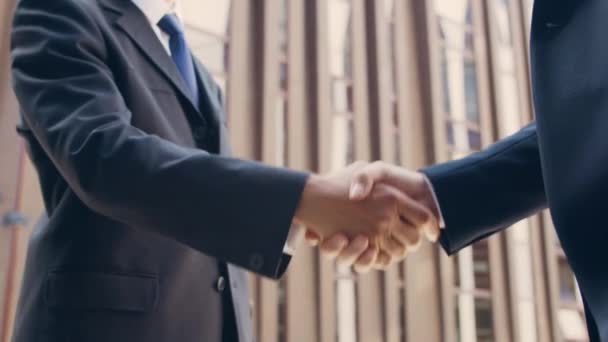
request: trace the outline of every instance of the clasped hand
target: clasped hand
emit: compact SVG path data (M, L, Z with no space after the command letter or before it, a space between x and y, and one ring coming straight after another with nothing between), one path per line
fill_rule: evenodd
M436 241L439 235L438 211L435 205L432 193L425 179L424 175L381 162L370 163L358 162L341 171L325 176L312 175L305 187L299 207L296 213L296 222L307 227L306 240L312 245L319 245L324 256L337 259L341 264L353 266L357 272L366 272L373 268L383 269L395 262L402 260L410 253L419 247L424 237L431 241Z

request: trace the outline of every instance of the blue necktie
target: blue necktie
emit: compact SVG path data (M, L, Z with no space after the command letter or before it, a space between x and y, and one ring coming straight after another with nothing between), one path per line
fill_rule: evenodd
M175 14L167 14L159 21L158 26L170 37L169 44L172 58L178 69L183 79L191 92L192 99L197 107L199 106L199 94L193 60L186 43L183 28L178 18Z

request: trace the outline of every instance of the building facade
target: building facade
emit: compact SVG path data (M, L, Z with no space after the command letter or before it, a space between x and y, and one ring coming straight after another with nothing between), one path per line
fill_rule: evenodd
M281 166L324 172L336 170L356 160L382 160L413 168L464 156L514 132L533 118L529 81L527 40L533 0L181 0L181 9L192 51L206 64L224 91L233 145L237 155ZM251 276L252 303L258 341L381 342L443 341L448 342L550 342L586 342L584 319L577 285L553 231L550 215L542 213L449 258L435 246L428 245L388 271L359 276L320 257L316 250L300 246L287 274L279 283ZM0 7L0 342L8 342L29 233L42 207L35 174L14 131L18 108L10 89L8 43L10 19L15 0L5 0Z

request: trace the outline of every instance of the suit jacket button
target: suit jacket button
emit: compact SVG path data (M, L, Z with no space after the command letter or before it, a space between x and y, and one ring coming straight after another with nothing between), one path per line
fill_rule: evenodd
M221 293L225 290L226 286L226 281L225 277L221 276L220 276L217 281L216 284L216 290Z
M263 267L264 263L264 259L263 259L262 255L258 254L253 254L250 259L250 266L252 269L253 270L259 270Z
M196 140L200 140L204 138L206 132L205 127L200 126L193 129L193 136Z

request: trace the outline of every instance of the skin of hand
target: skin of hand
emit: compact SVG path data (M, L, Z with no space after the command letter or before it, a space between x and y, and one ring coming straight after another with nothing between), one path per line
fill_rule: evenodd
M342 264L355 265L357 271L363 272L375 265L388 265L395 259L401 259L406 256L408 246L419 243L420 237L415 233L415 227L426 226L432 219L432 214L424 207L390 184L368 184L355 200L350 198L355 180L359 183L361 175L367 175L369 164L358 162L345 169L330 175L322 176L313 175L309 179L304 189L301 200L295 215L295 222L308 227L308 238L313 234L322 242L320 247L326 256L337 258ZM407 220L400 219L407 216Z
M439 214L432 191L424 175L418 172L412 171L382 162L375 162L357 168L352 176L349 196L352 201L361 201L367 199L378 185L389 185L400 190L411 201L402 203L405 205L412 205L412 201L416 203L416 210L422 207L429 219L425 221L415 220L405 214L407 210L402 210L401 219L403 223L402 228L391 233L395 237L391 239L386 235L374 244L380 247L380 253L373 263L369 261L375 258L370 256L376 251L372 248L363 249L357 237L351 241L344 234L337 234L322 240L315 232L307 231L306 239L310 245L320 244L320 248L323 254L333 258L338 258L343 264L354 265L355 270L359 272L368 272L371 268L384 269L393 263L402 260L408 253L417 250L422 240L422 234L431 242L437 241L440 233L439 222ZM390 240L397 240L405 249L405 253L402 255L386 252L386 246L395 244Z

